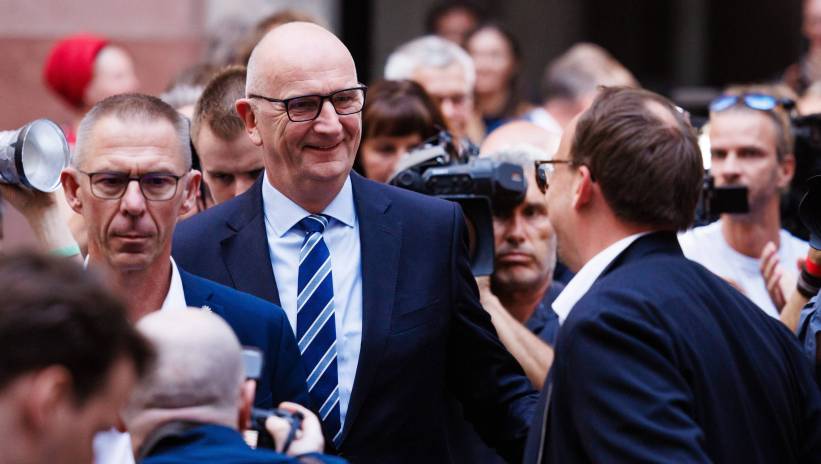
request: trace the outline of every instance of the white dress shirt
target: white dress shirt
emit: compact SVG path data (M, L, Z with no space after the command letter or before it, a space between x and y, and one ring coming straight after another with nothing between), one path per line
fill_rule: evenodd
M355 209L350 176L338 194L321 213L331 218L323 234L323 238L330 252L333 285L340 409L340 421L344 424L360 354L362 333L362 281L359 227ZM273 187L265 174L262 184L263 210L272 266L281 305L287 316L293 331L296 332L299 253L306 234L297 225L302 219L311 214Z
M601 251L588 261L570 281L552 304L552 308L558 316L560 325L564 322L575 305L586 293L610 263L638 238L650 232L642 232L621 239Z
M129 433L121 433L114 428L104 432L100 432L95 435L93 443L94 459L94 464L135 464ZM178 269L172 257L171 259L171 280L168 292L160 309L161 311L187 309L183 287ZM88 256L84 264L88 267Z

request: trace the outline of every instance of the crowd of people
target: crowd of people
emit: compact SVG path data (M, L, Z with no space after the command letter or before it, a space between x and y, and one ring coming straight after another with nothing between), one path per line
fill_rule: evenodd
M514 33L467 2L442 2L427 19L428 34L400 45L388 58L381 78L364 85L347 45L308 15L287 10L264 19L243 38L179 75L161 96L141 95L128 52L105 38L79 34L56 42L43 69L45 84L77 111L63 127L72 152L57 193L0 183L0 195L28 220L42 249L0 255L0 450L0 463L390 462L821 462L821 233L821 180L802 183L804 231L785 229L783 195L812 174L798 159L794 120L812 109L821 0L804 0L805 28L811 50L778 81L729 86L710 104L707 124L696 129L685 109L647 89L602 46L577 43L545 67L540 102L528 99L519 79L523 58ZM448 195L427 195L396 186L408 175L431 190L456 165L473 169L473 184L456 175ZM710 194L743 186L744 208L722 211L704 207L706 185ZM485 224L492 237L493 272L476 276L472 266ZM481 182L499 182L503 171L522 189L515 201L497 196ZM489 211L487 224L471 214L477 202Z

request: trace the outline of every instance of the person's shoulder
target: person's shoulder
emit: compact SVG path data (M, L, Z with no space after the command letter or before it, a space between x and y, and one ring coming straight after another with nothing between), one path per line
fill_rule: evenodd
M230 308L235 311L241 311L245 316L262 318L260 320L284 316L284 312L282 308L266 300L221 284L187 272L183 269L179 269L184 288L191 288L192 285L206 291L210 292L212 301Z
M448 214L453 214L454 202L402 188L373 181L357 175L354 179L354 195L359 196L363 200L373 200L380 197L390 202L392 208L397 208L403 212L403 217L416 218L429 218L433 215Z
M196 234L201 235L209 234L213 233L213 227L217 226L221 226L229 222L239 214L253 214L262 212L262 204L256 205L260 196L258 192L252 190L261 188L256 182L249 190L244 193L225 202L213 206L190 217L178 223L175 230L175 236Z

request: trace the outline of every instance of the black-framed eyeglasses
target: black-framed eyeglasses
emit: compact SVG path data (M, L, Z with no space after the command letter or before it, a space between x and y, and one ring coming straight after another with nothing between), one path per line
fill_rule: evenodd
M137 181L143 195L147 200L156 201L165 201L175 197L179 180L185 176L162 173L148 173L138 176L132 176L119 172L90 172L78 171L89 177L91 192L96 198L107 200L113 200L122 198L130 182Z
M542 193L546 193L547 189L549 185L550 179L555 171L555 164L572 164L572 161L568 160L538 160L534 162L536 175L536 184Z
M249 94L247 98L259 98L274 103L284 104L289 120L293 122L307 122L316 119L319 115L325 100L329 100L338 115L348 115L361 112L364 105L367 87L362 86L338 90L326 95L306 95L283 99L277 99L255 94Z
M780 106L788 111L795 107L795 102L788 98L779 98L771 95L758 93L747 93L739 95L722 95L713 100L709 106L710 112L720 112L741 104L751 109L763 111L771 111Z

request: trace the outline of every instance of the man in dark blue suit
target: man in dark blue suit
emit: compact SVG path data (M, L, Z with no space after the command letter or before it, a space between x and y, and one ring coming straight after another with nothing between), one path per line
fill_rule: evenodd
M190 274L177 267L170 255L172 233L179 215L194 206L200 174L192 170L186 123L171 107L156 98L143 95L122 95L107 99L97 104L82 121L80 135L72 165L63 172L62 179L68 203L85 221L88 231L88 266L91 272L103 272L128 302L130 318L135 321L144 315L156 311L172 311L191 306L218 313L231 325L242 343L260 348L265 353L265 368L257 389L257 405L270 408L286 400L309 404L305 378L295 340L282 309L263 300Z
M821 462L821 399L794 337L783 325L762 313L755 305L705 268L684 258L674 233L691 225L703 175L700 152L694 132L684 113L661 96L640 89L604 88L589 110L570 123L553 162L542 166L548 185L548 208L558 236L560 256L576 274L553 305L562 323L555 347L555 360L542 396L543 406L532 426L525 462Z
M476 285L468 266L462 213L455 204L372 182L350 172L361 136L361 112L365 90L357 81L353 59L344 45L329 32L313 24L293 23L275 28L256 47L249 63L245 97L236 103L252 141L265 149L265 175L248 192L180 224L174 239L174 258L192 272L282 305L295 331L309 378L309 392L322 420L327 440L353 462L452 462L459 459L445 417L461 400L466 416L484 439L512 461L519 460L536 396L521 369L500 343L489 318L479 304Z

